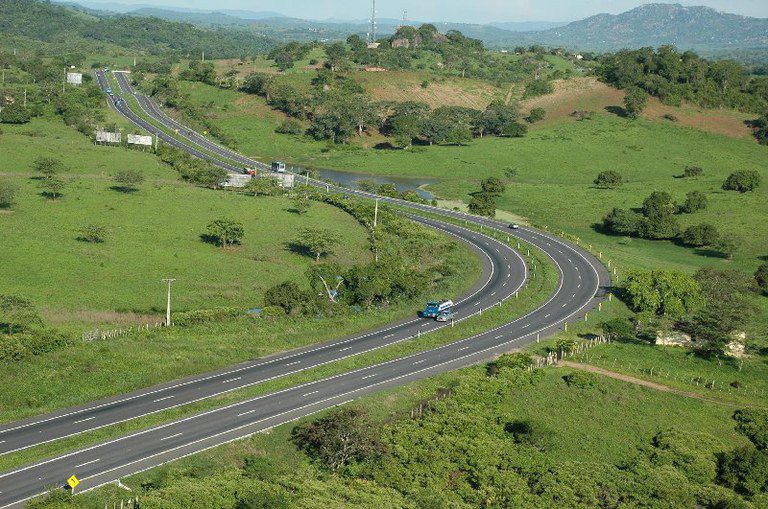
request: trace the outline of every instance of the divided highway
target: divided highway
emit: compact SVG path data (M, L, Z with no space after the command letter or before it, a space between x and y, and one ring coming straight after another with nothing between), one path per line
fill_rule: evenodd
M59 486L73 473L83 482L78 490L89 489L180 457L261 431L331 406L343 404L359 396L480 361L556 332L567 321L573 321L598 305L611 281L608 272L596 259L578 247L546 233L526 227L511 231L497 221L383 197L379 199L410 208L456 218L511 234L542 250L556 265L560 278L556 292L538 309L503 326L454 343L403 358L280 391L159 426L0 475L0 508L13 506L51 488ZM442 325L430 320L411 319L375 331L258 360L254 362L63 411L0 427L0 454L37 445L262 382L417 337ZM472 246L484 262L483 278L457 306L460 319L512 297L526 282L527 270L521 257L509 246L490 237L450 223L414 216L415 220L454 236ZM114 73L124 93L135 96L145 116L173 131L178 129L182 142L141 118L119 96L110 101L113 108L129 120L172 145L235 173L258 163L221 146L171 119L150 99L133 91L124 73ZM96 75L103 90L108 83L102 71ZM372 198L368 193L344 189L348 193ZM310 184L327 185L310 179Z

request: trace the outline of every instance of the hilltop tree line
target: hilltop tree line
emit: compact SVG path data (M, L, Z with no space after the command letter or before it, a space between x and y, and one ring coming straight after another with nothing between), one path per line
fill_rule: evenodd
M262 96L270 105L296 120L308 120L311 124L307 133L316 139L342 143L371 129L378 129L384 134L390 136L398 147L408 149L415 141L427 144L464 144L476 137L488 135L515 137L524 136L527 130L516 103L507 104L502 101L493 101L484 111L458 106L443 106L433 110L425 103L410 101L399 103L388 101L373 101L361 86L347 75L324 69L317 72L310 92L304 94L290 85L277 82L273 76L260 73L251 73L244 81L240 90ZM284 132L295 134L302 132L301 125L289 120L280 129Z
M752 76L748 68L736 62L728 60L709 61L690 51L680 52L671 46L662 46L656 50L652 48L643 48L636 50L624 50L601 57L596 72L607 83L637 95L637 89L659 98L663 103L678 107L683 100L708 108L727 107L762 115L754 124L757 137L763 144L768 142L768 76Z

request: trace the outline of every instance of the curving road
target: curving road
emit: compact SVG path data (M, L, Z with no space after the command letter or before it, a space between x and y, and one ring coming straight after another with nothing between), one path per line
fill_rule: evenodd
M0 475L0 508L10 507L60 484L73 473L83 481L78 490L92 488L128 475L289 421L375 391L474 363L556 332L564 322L573 321L597 305L611 281L606 270L596 259L576 246L530 227L512 231L497 221L383 197L382 201L465 220L511 234L540 249L553 260L560 274L558 289L536 310L501 327L435 349L255 398L132 434ZM26 448L245 387L416 337L442 326L431 320L405 320L384 329L294 351L219 371L5 426L0 428L0 454ZM452 235L471 245L484 260L483 278L458 305L461 319L513 296L525 283L528 274L522 258L506 244L483 234L440 221L413 216L417 220ZM135 114L125 102L118 99L109 102L121 115L172 145L235 173L245 165L252 166L258 163L214 143L165 115L152 100L134 92L123 73L115 73L123 92L135 95L145 115L171 129L178 129L185 142L168 135ZM108 83L100 71L96 75L103 89ZM346 193L373 197L365 192L344 189ZM309 180L312 184L326 186L323 182Z

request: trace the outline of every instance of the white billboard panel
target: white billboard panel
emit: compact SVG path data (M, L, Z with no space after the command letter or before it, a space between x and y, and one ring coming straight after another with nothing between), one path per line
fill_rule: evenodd
M153 142L153 137L151 136L138 135L132 134L127 134L127 143L130 144L152 146Z
M117 132L96 131L96 142L115 143L121 143L121 133Z
M82 83L82 77L83 77L82 73L70 72L68 72L66 77L67 81L68 84L77 85L81 85Z

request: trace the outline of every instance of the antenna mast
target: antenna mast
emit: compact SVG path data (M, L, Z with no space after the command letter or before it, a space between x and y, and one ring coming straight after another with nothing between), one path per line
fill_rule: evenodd
M376 0L372 0L372 7L370 25L369 39L368 43L372 44L376 42Z

